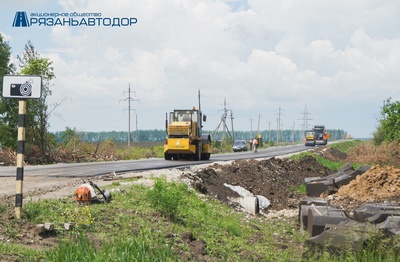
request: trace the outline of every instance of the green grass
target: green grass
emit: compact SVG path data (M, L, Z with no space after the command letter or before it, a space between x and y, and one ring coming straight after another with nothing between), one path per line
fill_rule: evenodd
M30 201L23 208L23 219L32 224L51 222L55 224L55 233L60 241L56 248L43 247L35 250L23 245L8 246L0 245L0 258L9 257L23 257L30 261L157 261L197 260L201 258L191 257L189 242L182 240L183 235L189 233L193 235L194 239L203 241L208 258L213 261L260 261L264 260L285 261L290 258L300 259L298 251L305 238L305 234L296 229L297 218L266 221L264 217L253 217L236 211L230 207L212 199L203 199L185 185L181 184L168 183L163 180L157 180L162 186L156 190L138 185L133 185L113 194L112 202L87 206L78 204L72 200L48 200L36 202ZM167 207L176 206L173 219L150 198L160 197L165 200L170 197L179 199L168 203ZM63 224L71 221L74 225L73 231L68 232L63 230ZM9 223L11 235L19 231L18 223ZM5 225L0 224L0 232L5 231ZM156 192L155 196L149 197L150 192ZM286 248L281 250L280 247L292 243ZM19 248L23 251L20 255L16 252ZM178 257L186 254L183 259Z
M314 157L317 161L319 163L325 167L330 168L328 169L336 171L338 170L346 164L346 163L336 161L332 161L318 155L314 153L308 152L303 152L289 157L294 160L298 160L303 158L306 156L310 156ZM352 140L348 141L338 143L332 144L331 143L330 147L334 148L344 153L346 153L352 148L353 148L361 143L365 143L363 141L359 140ZM361 165L356 163L352 163L354 169L359 169L357 168Z
M306 194L307 190L306 192L306 186L307 185L304 184L300 185L300 186L296 188L293 188L289 191L293 192L296 192L302 194Z
M3 261L41 261L39 260L45 256L44 251L42 251L26 246L10 243L6 243L0 242L0 259Z
M107 241L105 241L101 248L97 248L86 235L81 234L70 240L64 240L60 241L59 248L52 250L48 250L45 255L45 261L81 261L85 262L108 261L144 261L178 261L177 257L171 250L172 245L161 241L156 244L157 249L147 238L147 236L132 236L124 239L117 237L112 238Z
M363 143L363 141L359 140L348 140L350 141L346 141L337 143L330 144L330 148L331 147L340 151L344 153L346 153L352 148L360 144L361 143Z
M339 170L344 164L345 163L335 161L331 161L327 159L317 155L317 154L309 152L302 152L302 153L291 156L290 159L297 160L304 158L306 156L311 156L317 160L317 162L326 167L332 170Z
M261 216L253 216L235 211L230 207L215 200L201 197L185 185L170 183L163 180L155 180L160 184L152 189L139 185L128 186L113 194L112 202L87 206L78 204L72 200L50 200L35 202L31 201L23 207L24 223L35 223L52 222L55 226L55 233L59 242L55 248L45 247L39 249L31 248L27 245L10 244L0 243L0 258L12 258L18 261L171 261L202 260L198 257L192 257L190 244L181 237L189 233L193 235L194 239L204 241L208 260L214 261L301 261L304 241L308 238L307 233L299 231L297 217L289 218L275 218L267 219ZM357 254L350 254L343 258L336 260L325 253L313 261L373 261L365 259L371 257L376 258L379 253L371 251L361 260L355 260ZM19 225L15 219L6 224L0 224L0 232L5 232L8 225L9 235L18 235ZM170 214L164 214L164 207L159 207L158 196L162 199L173 198L172 202L168 200L166 206L175 208L172 220ZM74 229L68 232L63 230L64 222L73 222ZM385 252L385 258L391 258Z

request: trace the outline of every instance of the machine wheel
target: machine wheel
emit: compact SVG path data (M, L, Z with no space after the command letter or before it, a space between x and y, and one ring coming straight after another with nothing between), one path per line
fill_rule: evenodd
M172 155L171 154L165 153L164 156L165 160L171 160L172 159Z

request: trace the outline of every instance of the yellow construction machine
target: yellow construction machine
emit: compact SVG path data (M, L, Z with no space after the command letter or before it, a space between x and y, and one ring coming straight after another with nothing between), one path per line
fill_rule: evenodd
M315 141L315 132L312 130L306 130L305 133L305 146L315 146L316 142Z
M164 156L165 160L178 160L182 159L199 161L200 160L209 160L212 152L211 136L208 134L202 134L203 121L206 122L206 115L203 116L200 105L200 91L198 92L199 106L196 110L195 106L191 109L176 109L169 114L169 121L168 118L168 114L166 114L166 121L165 125L167 134L167 138L164 147Z

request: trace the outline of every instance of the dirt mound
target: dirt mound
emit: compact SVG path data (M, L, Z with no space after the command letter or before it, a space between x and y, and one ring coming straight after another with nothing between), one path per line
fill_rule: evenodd
M239 186L249 191L254 195L260 195L266 197L271 203L270 210L278 210L297 207L300 199L304 194L298 192L300 187L304 184L304 178L316 176L322 177L334 173L320 164L312 156L308 156L300 160L292 160L288 159L272 158L264 160L241 160L235 161L228 165L215 164L203 170L196 172L195 177L196 179L192 182L192 186L202 193L210 195L224 202L230 203L229 199L239 197L237 193L226 186L226 184L233 186Z
M396 198L400 196L400 181L399 177L400 173L400 169L394 167L388 166L384 167L378 166L372 166L368 171L361 175L357 176L357 178L349 183L348 185L342 186L334 196L339 197L347 197L352 199L356 201L365 202L377 202L391 199Z
M313 150L317 155L318 155L327 159L331 161L344 162L346 162L347 156L348 158L347 154L336 149L331 147L318 147Z

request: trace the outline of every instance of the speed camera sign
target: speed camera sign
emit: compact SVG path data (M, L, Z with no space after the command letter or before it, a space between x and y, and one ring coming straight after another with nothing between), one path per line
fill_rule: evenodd
M7 75L3 77L3 85L2 96L6 98L23 98L21 99L39 98L41 97L41 92L42 80L40 76L28 75Z

